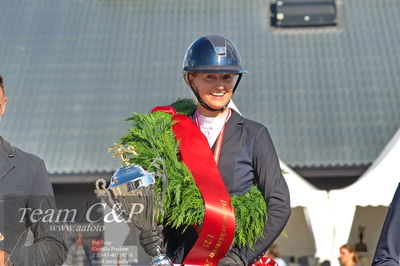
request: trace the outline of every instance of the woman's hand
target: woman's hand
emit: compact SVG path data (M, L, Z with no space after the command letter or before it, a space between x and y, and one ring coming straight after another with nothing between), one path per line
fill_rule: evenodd
M245 264L240 257L236 253L231 250L226 255L226 256L219 261L218 266L245 266Z
M162 232L164 226L160 225L153 231L143 231L140 233L139 240L141 245L146 253L147 254L151 256L155 256L157 252L157 248L161 247L163 243L163 236Z

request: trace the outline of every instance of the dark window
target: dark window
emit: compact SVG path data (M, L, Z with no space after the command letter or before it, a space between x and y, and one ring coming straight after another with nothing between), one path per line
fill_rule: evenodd
M306 27L337 26L337 9L335 0L277 0L271 4L271 25L277 27Z

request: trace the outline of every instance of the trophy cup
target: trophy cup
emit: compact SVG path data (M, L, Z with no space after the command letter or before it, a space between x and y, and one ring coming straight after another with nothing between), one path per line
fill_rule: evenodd
M155 230L157 226L156 220L158 216L163 214L162 204L165 193L166 186L165 167L161 168L165 164L161 159L156 159L152 164L158 170L154 173L145 170L141 167L133 164L124 166L118 169L111 178L110 186L106 189L106 181L103 179L97 179L95 193L102 198L109 207L119 215L123 217L129 227L135 226L141 231ZM157 247L157 254L151 259L151 265L165 266L173 265L170 259L162 252L161 247ZM156 178L162 178L163 190L161 199L157 196L156 187ZM141 207L140 211L135 211L137 205ZM127 163L126 157L124 162Z

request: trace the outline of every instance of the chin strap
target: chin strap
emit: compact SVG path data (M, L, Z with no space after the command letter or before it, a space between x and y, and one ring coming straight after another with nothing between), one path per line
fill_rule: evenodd
M230 102L230 99L228 102L224 107L217 109L211 107L206 104L203 100L198 93L199 92L195 89L193 87L190 81L189 77L190 73L188 73L187 79L186 79L192 91L195 95L199 103L206 109L210 111L224 111L228 106ZM242 74L238 74L239 76L234 87L232 94L233 95L242 77Z

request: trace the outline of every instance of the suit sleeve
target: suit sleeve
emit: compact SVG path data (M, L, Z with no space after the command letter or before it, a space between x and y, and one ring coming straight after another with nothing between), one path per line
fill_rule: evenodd
M374 266L383 265L390 266L399 265L400 261L400 209L400 184L399 184L392 201L390 206L384 223L382 229L375 253L372 265Z
M253 165L255 173L256 182L264 196L267 204L267 212L268 218L265 224L264 231L264 237L261 237L252 247L246 246L242 248L234 248L233 251L238 254L245 263L252 263L270 247L283 230L291 214L289 191L286 182L281 173L281 170L276 152L269 134L266 128L262 127L259 131L254 142L253 151Z
M65 243L65 234L60 230L55 229L54 225L57 224L53 221L45 221L36 216L32 222L29 218L28 222L27 222L34 236L34 243L29 246L24 246L16 248L13 252L10 259L13 265L32 265L32 263L36 265L61 265L66 258L67 250ZM31 195L27 203L27 207L36 210L41 209L43 213L47 210L56 210L53 191L46 168L42 160L41 160L34 172L34 183L33 183Z

